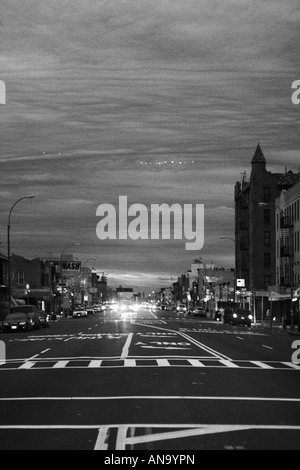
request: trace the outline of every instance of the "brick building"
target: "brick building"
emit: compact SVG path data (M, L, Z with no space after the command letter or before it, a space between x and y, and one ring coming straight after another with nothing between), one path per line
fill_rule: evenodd
M276 200L284 190L288 190L300 181L300 173L295 173L286 170L282 173L273 173L267 170L267 162L259 143L251 162L252 169L249 180L244 175L241 182L235 184L235 229L236 251L236 273L237 279L245 279L247 289L256 292L267 292L269 287L276 284Z

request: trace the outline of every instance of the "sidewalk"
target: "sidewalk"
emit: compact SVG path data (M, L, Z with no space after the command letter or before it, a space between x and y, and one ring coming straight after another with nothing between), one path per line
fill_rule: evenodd
M298 336L300 336L300 332L298 329L298 325L294 326L294 330L292 332L290 325L283 327L283 325L274 321L272 325L270 321L264 321L263 323L261 322L257 322L256 325L252 324L252 328L259 328L266 329L270 331L275 331L279 333L283 333Z

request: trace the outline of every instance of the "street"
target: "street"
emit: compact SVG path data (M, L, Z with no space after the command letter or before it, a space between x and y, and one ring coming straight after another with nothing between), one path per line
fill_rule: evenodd
M300 366L291 362L293 337L287 334L269 331L264 329L226 326L209 319L201 319L164 311L153 312L145 310L123 316L113 312L99 314L80 319L63 319L51 324L50 329L26 333L0 334L7 347L7 361L0 366L1 388L0 408L1 414L0 449L25 449L141 450L260 449L299 449L300 431Z

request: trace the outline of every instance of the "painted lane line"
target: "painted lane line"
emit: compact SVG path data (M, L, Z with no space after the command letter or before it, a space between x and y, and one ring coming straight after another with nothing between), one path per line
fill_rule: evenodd
M147 325L147 327L152 328L166 332L176 333L176 334L181 336L193 344L209 353L215 357L216 359L220 358L231 361L232 359L229 357L217 351L216 351L191 337L183 332L179 332L175 330L171 329L163 328L157 326L151 325ZM140 326L144 326L143 324L135 323L136 325Z
M130 333L128 336L127 340L124 346L121 356L121 358L125 358L128 357L129 353L129 351L133 338L133 333Z
M37 354L33 356L26 360L30 361L29 362L35 359L39 356L40 353Z
M263 369L270 369L274 370L274 368L273 367L268 365L268 364L258 361L249 361L253 364Z
M266 345L262 345L263 347L271 350L275 350L274 349L273 347L270 347Z
M126 440L127 434L129 427L123 425L118 428L117 438L116 443L115 450L120 451L125 451L126 449Z
M105 396L99 397L95 396L91 397L73 397L69 396L61 397L10 397L0 398L0 402L12 402L41 401L103 401L148 400L175 400L208 401L252 401L288 403L300 403L300 398L287 398L265 397L253 397L211 396L170 396L167 395L163 396Z
M96 451L104 450L108 450L108 445L106 442L109 429L110 429L109 426L104 426L100 428L97 439L94 449Z
M244 342L244 338L242 338L238 336L236 338L240 340L243 340Z
M50 348L49 348L45 350L40 353L41 354L43 354L50 351L52 349Z

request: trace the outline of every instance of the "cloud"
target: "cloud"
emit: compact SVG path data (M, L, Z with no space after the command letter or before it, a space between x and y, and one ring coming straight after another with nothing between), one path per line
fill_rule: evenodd
M25 205L15 228L26 233L36 227L35 247L19 239L16 248L23 252L59 250L64 241L73 236L82 240L82 256L100 250L96 234L96 207L103 202L117 204L119 195L128 195L130 203L204 203L206 208L208 238L203 251L204 255L232 265L234 253L224 254L224 246L219 244L219 235L233 233L233 187L243 171L250 172L250 163L259 140L271 168L281 172L286 164L298 171L299 149L299 109L291 104L291 83L297 78L300 36L299 27L300 13L298 0L253 2L242 0L112 0L57 0L53 2L1 0L1 39L0 78L7 84L7 105L0 107L1 146L0 151L1 216L0 233L4 239L7 208L20 195L35 191L34 214ZM101 255L106 262L140 272L165 272L166 264L175 272L190 262L190 253L186 253L180 244L124 246L107 244Z

